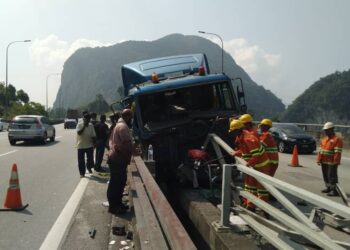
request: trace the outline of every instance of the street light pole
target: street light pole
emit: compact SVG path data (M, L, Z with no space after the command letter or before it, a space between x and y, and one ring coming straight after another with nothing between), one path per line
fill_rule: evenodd
M59 75L61 75L61 73L52 73L48 75L47 74L46 81L46 110L48 113L48 80L50 76Z
M223 39L218 34L202 31L198 31L198 33L205 34L213 35L218 37L221 41L221 49L222 47L221 59L222 63L221 61L222 67L222 73L224 72L223 67L223 63L224 65L223 61L224 47L223 43Z
M8 53L10 45L14 44L15 43L20 43L31 42L31 40L24 40L20 41L13 41L8 44L6 50L6 73L5 90L5 107L4 105L5 111L5 117L7 114L7 105L8 107L7 98L8 100L7 95L8 79Z

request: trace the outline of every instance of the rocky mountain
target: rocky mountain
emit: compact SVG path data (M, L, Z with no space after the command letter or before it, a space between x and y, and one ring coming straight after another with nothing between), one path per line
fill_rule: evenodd
M336 72L322 78L313 84L288 107L285 112L281 114L280 119L281 121L292 122L317 123L322 124L327 121L331 121L338 124L348 124L350 120L350 70L342 72Z
M129 41L117 44L109 47L87 48L83 48L78 50L68 58L64 65L64 69L62 73L61 84L54 104L54 108L60 107L69 108L76 108L85 105L95 99L96 94L101 94L106 101L110 103L120 99L120 95L122 90L121 65L136 61L159 57L195 53L204 53L207 55L211 72L221 72L221 47L205 38L197 36L186 36L179 34L173 34L154 41ZM249 76L234 60L228 53L224 53L224 72L232 78L238 77L242 78L246 95L246 100L248 107L248 111L252 113L255 119L259 119L263 117L272 117L284 111L284 104L270 91L261 86L257 85Z

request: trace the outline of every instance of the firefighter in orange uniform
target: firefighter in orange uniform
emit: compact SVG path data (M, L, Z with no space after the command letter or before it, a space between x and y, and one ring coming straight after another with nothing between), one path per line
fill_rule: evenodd
M253 120L252 116L249 114L244 114L240 116L239 119L244 125L244 130L248 131L248 132L254 136L259 139L259 136L257 131L255 127L254 128Z
M269 172L268 174L273 177L278 167L279 161L277 146L275 139L273 137L269 132L269 130L272 126L272 121L269 119L264 119L260 122L259 126L261 131L260 140L265 149L266 154L267 153L270 160L270 167Z
M328 196L339 196L339 195L336 189L336 183L338 183L338 179L337 170L339 164L340 166L342 149L343 144L342 139L336 136L334 130L334 125L331 121L324 124L323 130L326 135L321 141L320 150L317 157L317 164L321 165L322 169L323 177L326 187L326 189L322 190L322 193L327 193Z
M233 137L235 141L235 145L239 150L238 156L241 156L247 163L247 167L251 167L260 172L267 174L267 170L269 169L269 159L264 149L259 140L255 136L251 135L248 131L244 130L244 124L239 120L232 120L230 123L229 133L232 133ZM254 178L248 175L245 175L244 186L244 190L256 195L261 199L268 202L269 192ZM250 201L245 199L243 205L248 209L254 211L256 207ZM234 156L237 156L236 152L234 152Z

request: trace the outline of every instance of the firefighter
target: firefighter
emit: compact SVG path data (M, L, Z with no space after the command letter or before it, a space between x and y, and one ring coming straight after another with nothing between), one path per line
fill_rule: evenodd
M265 151L268 155L270 162L270 167L269 172L268 174L273 177L278 167L279 161L277 146L275 139L273 137L269 132L269 130L272 126L272 121L269 119L264 119L260 122L259 126L261 131L260 140L265 149Z
M254 128L253 120L252 116L249 114L244 114L240 116L239 119L244 125L244 129L250 133L254 136L259 139L259 136L257 131L255 127Z
M336 189L336 183L338 183L338 177L337 173L338 165L340 165L341 160L341 156L343 143L341 138L337 137L334 131L334 124L331 122L326 122L323 127L324 133L327 135L321 140L320 149L317 158L317 164L322 167L322 171L323 177L326 187L327 188L321 191L323 193L327 193L328 196L339 196L339 195Z
M258 171L266 174L269 167L269 159L264 149L259 140L255 136L251 135L248 131L244 130L244 124L239 120L232 120L230 123L229 133L232 133L233 139L234 137L236 147L239 149L238 155L236 151L232 154L235 156L240 156L247 162L247 167L250 167ZM248 175L245 175L244 186L244 190L256 195L261 199L267 202L269 194L265 188L254 178ZM252 211L255 211L255 205L248 200L244 199L243 206Z

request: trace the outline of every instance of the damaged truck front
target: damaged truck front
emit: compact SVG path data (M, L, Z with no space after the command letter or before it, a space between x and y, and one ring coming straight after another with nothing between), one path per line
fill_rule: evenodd
M190 149L200 149L208 133L215 133L228 143L232 144L228 131L229 119L242 113L245 108L244 103L240 104L240 99L245 95L237 88L238 99L235 93L230 78L224 74L210 74L208 63L205 54L190 54L152 59L128 64L122 67L123 84L126 97L122 102L125 107L131 107L134 112L133 130L135 139L141 146L144 156L150 144L154 152L154 159L156 166L156 176L161 178L165 176L174 176L179 165L187 160Z

